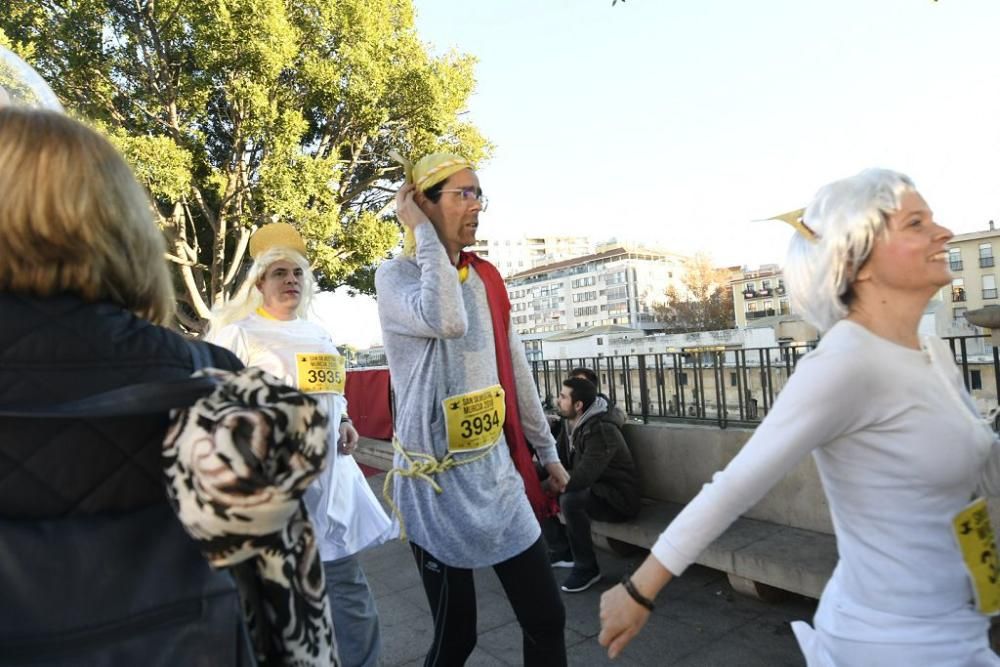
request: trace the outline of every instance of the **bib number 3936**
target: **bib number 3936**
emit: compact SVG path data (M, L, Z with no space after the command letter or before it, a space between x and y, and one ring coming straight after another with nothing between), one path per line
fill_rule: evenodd
M442 402L445 417L448 440L448 451L453 452L465 452L478 450L493 444L500 437L505 419L505 393L499 384L485 389L449 397Z
M296 358L298 388L302 391L308 393L344 393L346 380L345 361L343 356L329 353L297 353Z
M953 528L961 552L972 582L977 608L982 614L993 615L1000 613L1000 562L985 499L979 498L953 517Z

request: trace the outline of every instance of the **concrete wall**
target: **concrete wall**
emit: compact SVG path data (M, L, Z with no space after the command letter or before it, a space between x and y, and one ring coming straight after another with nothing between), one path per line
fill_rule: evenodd
M754 431L747 429L720 429L714 426L665 424L627 424L623 430L637 464L643 496L678 503L688 503L716 471L725 467L739 451ZM803 529L832 534L833 530L828 507L812 457L808 457L780 482L754 507L745 516Z

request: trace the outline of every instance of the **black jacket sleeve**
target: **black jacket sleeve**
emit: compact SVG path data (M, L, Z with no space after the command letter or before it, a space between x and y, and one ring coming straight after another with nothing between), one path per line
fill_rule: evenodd
M600 478L619 449L627 446L620 430L613 424L602 419L594 424L587 424L584 432L580 433L581 442L578 444L579 458L574 464L570 474L570 480L565 491L575 491L591 487Z

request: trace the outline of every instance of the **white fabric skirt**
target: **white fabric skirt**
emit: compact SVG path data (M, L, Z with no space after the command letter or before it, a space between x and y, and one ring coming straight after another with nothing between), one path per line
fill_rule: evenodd
M321 538L321 550L339 559L386 542L398 536L398 525L388 517L370 487L353 456L347 455L338 455L326 487L333 492L327 494L326 512L329 523L327 534ZM324 561L329 559L324 554Z
M985 627L980 641L950 642L926 644L897 644L856 641L835 637L813 628L807 622L799 621L791 624L792 628L806 661L807 667L883 667L887 666L928 667L1000 667L1000 657L989 648Z
M885 666L928 667L1000 667L1000 658L990 649L988 637L989 619L975 610L970 604L941 615L929 616L911 616L873 608L858 603L842 590L837 570L822 594L814 619L815 628L802 621L791 623L792 629L809 667L881 667Z

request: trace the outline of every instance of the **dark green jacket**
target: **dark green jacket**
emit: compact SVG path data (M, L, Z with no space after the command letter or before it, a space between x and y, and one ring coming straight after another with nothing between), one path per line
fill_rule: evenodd
M640 502L639 485L634 463L621 431L622 421L620 410L604 411L589 416L573 430L571 444L565 419L557 441L557 449L561 460L571 476L566 491L575 491L590 487L591 492L627 518L635 516L639 512Z

